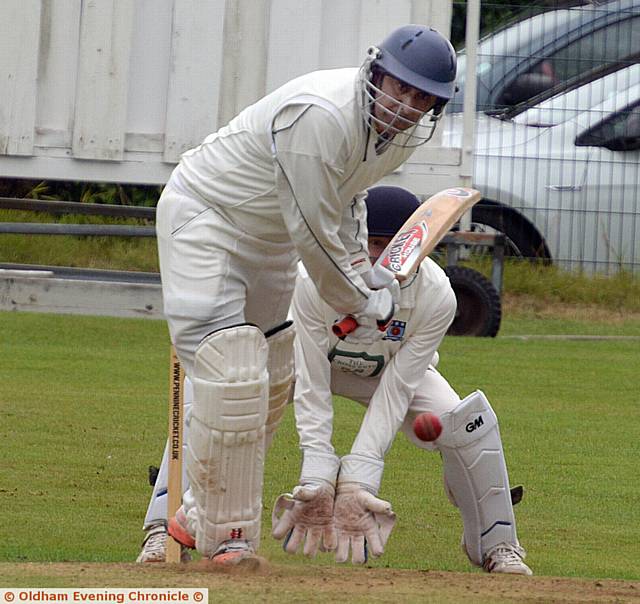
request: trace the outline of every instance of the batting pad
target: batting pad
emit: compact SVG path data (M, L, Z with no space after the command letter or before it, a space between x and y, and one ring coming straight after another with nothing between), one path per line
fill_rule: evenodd
M481 565L485 553L501 542L518 544L506 465L496 416L484 394L478 390L467 397L453 410L440 416L444 428L437 442L443 461L445 483L454 502L460 510L464 526L464 541L468 556L474 564Z
M292 321L288 321L265 334L268 346L269 401L268 408L268 414L266 423L265 450L269 448L275 432L282 418L289 400L294 373L293 343L295 332Z
M229 539L247 539L257 549L259 545L265 442L265 427L268 405L267 343L262 333L256 326L243 324L214 332L205 338L196 350L193 381L194 398L186 460L187 470L196 511L196 549L205 556L211 556L222 542Z

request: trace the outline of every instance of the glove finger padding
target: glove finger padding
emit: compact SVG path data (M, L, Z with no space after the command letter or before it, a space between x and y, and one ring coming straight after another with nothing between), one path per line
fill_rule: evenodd
M377 557L381 555L395 523L396 518L390 503L376 497L358 485L339 486L334 509L334 521L338 537L338 542L335 559L338 563L346 562L351 547L352 563L361 564L367 561L369 548L372 556Z
M281 539L293 528L294 524L292 518L292 511L295 505L292 494L286 493L277 497L272 510L272 536L277 539Z
M287 553L294 554L298 551L300 544L304 542L303 554L314 557L320 549L331 552L336 546L335 530L333 526L333 514L334 492L333 486L327 485L299 486L294 489L293 494L285 494L278 497L274 505L272 515L272 536L277 539L284 539L283 548Z

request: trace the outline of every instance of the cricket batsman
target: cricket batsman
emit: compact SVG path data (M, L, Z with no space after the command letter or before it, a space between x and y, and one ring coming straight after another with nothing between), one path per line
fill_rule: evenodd
M293 554L303 545L304 554L314 556L319 548L335 551L335 561L365 563L369 554L380 557L395 521L391 504L378 498L386 456L399 429L419 448L438 451L442 457L445 489L452 503L460 510L464 528L462 545L471 562L489 572L529 575L533 573L524 562L525 552L518 541L506 465L496 416L484 394L479 389L461 400L436 367L439 346L456 313L456 299L445 272L427 256L414 274L402 284L397 310L382 339L368 344L339 340L331 327L342 316L322 300L312 278L303 270L298 278L292 302L292 317L296 326L294 408L302 455L301 479L292 494L281 495L274 506L272 536L284 540L284 550ZM403 188L382 186L370 189L367 197L369 258L373 264L397 231L420 204L416 197ZM333 422L332 394L348 398L368 407L350 453L339 459L332 444ZM412 423L418 414L430 412L441 418L442 432L432 443L417 439Z
M175 517L168 520L168 532L185 546L195 548L215 565L255 565L260 539L260 520L266 433L273 430L284 410L293 373L292 346L295 331L287 319L299 259L303 261L320 295L337 314L354 316L360 326L348 337L351 342L372 342L382 337L377 324L390 322L396 308L398 290L391 275L367 273L366 210L362 192L401 165L418 145L429 141L444 107L455 91L456 55L450 43L437 31L421 25L407 25L392 32L379 46L370 48L362 67L313 72L294 79L242 111L235 119L182 156L159 200L156 219L164 308L172 342L194 390L187 443L186 470L190 486Z

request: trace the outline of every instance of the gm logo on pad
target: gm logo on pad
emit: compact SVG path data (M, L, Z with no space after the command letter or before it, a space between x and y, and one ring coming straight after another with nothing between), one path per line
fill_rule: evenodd
M478 415L475 419L471 421L466 424L465 429L468 433L472 433L473 432L477 429L481 427L484 423L482 416L483 415Z

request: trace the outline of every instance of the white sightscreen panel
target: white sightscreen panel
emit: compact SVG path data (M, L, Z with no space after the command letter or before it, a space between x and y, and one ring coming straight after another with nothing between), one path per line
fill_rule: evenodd
M0 5L0 80L2 84L2 92L0 96L0 154L17 155L31 155L33 148L38 53L40 21L40 0L1 0Z
M99 2L85 0L82 4L79 59L73 144L73 157L107 160L122 160L124 147L124 130L126 118L129 62L132 32L134 3L105 0Z
M129 71L128 102L126 125L126 132L157 134L164 131L166 115L168 85L170 68L172 13L173 9L173 0L136 0L133 27L131 58Z
M218 128L218 114L224 45L225 0L175 0L172 24L171 53L165 134L164 162L175 162L183 152L200 143L205 136Z

